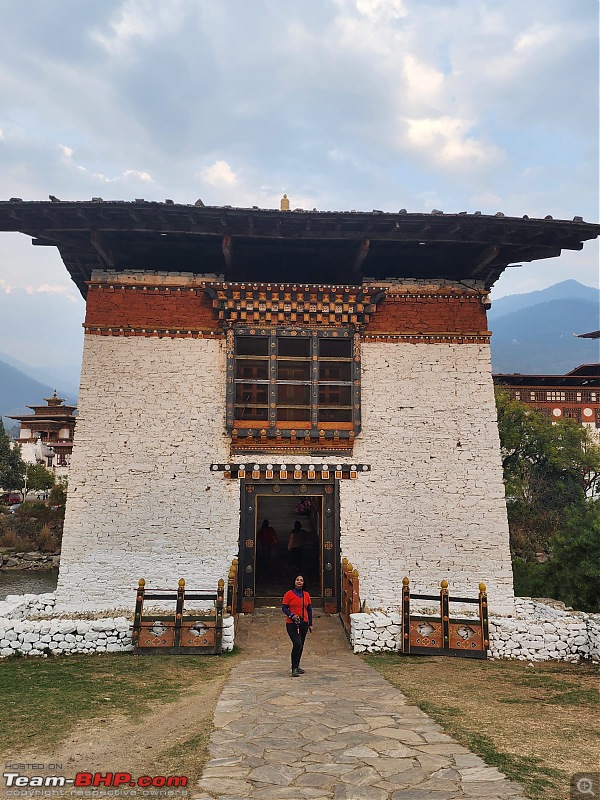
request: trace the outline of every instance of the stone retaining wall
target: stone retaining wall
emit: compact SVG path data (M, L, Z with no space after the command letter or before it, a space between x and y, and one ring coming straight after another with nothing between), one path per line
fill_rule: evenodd
M515 598L516 613L510 617L490 616L489 625L490 642L489 655L493 658L506 658L532 661L553 660L576 661L583 658L600 661L600 614L588 614L567 609L560 603L553 601L542 602L528 598ZM370 613L351 614L351 643L355 653L368 652L397 651L401 650L401 629L402 615L397 612L384 613L375 611Z
M5 551L0 553L0 569L5 570L25 570L44 571L54 569L58 569L60 561L60 552L52 553L43 553L38 551L28 552L7 552Z
M107 617L96 619L72 619L48 616L54 612L55 594L48 593L40 595L13 595L0 602L0 658L17 655L37 656L99 653L110 652L124 652L133 650L131 638L132 626L131 619L125 616ZM232 651L234 642L234 617L227 617L223 620L222 651ZM41 614L48 618L30 619Z

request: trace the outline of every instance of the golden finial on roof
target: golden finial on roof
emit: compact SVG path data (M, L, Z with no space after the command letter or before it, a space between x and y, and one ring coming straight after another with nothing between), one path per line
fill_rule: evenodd
M280 210L283 211L289 211L290 207L290 202L287 196L287 194L284 194L280 202Z
M55 406L63 404L64 398L59 398L55 389L54 392L51 398L43 398L48 404L50 406Z

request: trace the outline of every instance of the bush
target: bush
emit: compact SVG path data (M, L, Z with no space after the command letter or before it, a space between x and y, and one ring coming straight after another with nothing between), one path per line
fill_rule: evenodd
M585 505L572 510L559 531L551 540L551 558L542 564L519 558L513 558L513 569L515 592L518 596L549 597L559 600L578 610L593 612L600 612L600 596L598 589L600 578L600 501L588 501Z
M67 485L66 481L61 481L53 486L50 492L49 497L49 503L52 505L60 505L64 507L66 502L67 490Z
M512 563L515 594L520 597L547 597L549 591L547 583L546 568L546 563L530 562L522 558L516 557Z
M44 552L56 552L60 550L63 527L64 507L55 511L43 504L29 503L24 505L14 514L6 514L0 515L0 547L9 548L19 551L29 551L38 550Z
M554 596L577 609L592 612L600 612L600 596L598 589L600 578L600 501L590 501L582 508L577 508L568 518L559 533L552 540L552 558L545 564L548 584Z

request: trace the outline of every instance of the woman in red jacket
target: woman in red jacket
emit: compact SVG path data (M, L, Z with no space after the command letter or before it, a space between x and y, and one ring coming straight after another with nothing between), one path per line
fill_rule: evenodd
M297 677L305 671L299 667L305 639L308 632L314 632L311 599L309 593L304 590L304 576L298 575L295 580L293 589L286 592L282 601L282 610L286 617L286 630L292 642L291 661L292 677Z

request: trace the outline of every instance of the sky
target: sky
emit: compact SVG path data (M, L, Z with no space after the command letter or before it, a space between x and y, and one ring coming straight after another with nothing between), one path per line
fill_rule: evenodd
M50 193L64 200L172 199L176 202L275 208L286 191L294 208L326 210L483 212L598 221L598 14L598 0L303 0L300 4L271 0L52 0L0 0L0 199L47 200ZM22 234L0 234L0 351L31 365L56 364L77 367L81 357L84 304L55 249L35 247ZM496 285L493 297L536 290L570 278L590 286L598 286L598 242L580 251L506 271Z

